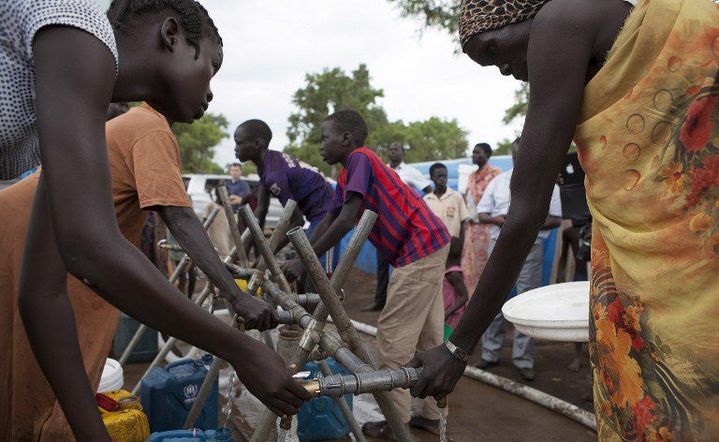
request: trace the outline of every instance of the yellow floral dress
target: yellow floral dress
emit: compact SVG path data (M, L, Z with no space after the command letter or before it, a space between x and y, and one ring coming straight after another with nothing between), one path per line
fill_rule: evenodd
M716 105L719 98L719 7L708 0L643 0L630 15L602 69L585 88L583 109L575 139L586 176L587 195L593 217L593 240L590 327L590 354L594 376L594 399L600 440L719 440L719 112Z

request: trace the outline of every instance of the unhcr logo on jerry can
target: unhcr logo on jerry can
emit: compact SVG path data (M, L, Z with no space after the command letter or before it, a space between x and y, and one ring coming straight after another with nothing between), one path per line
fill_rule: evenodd
M183 391L185 399L184 402L187 403L194 402L197 396L199 388L196 384L189 384L184 387Z

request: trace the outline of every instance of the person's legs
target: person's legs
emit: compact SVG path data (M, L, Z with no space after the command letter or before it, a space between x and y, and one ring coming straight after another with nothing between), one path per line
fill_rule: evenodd
M379 318L377 340L382 369L398 369L412 359L417 350L421 338L423 347L428 348L432 345L439 345L442 341L443 318L438 322L440 315L439 308L443 309L440 290L441 279L448 250L446 247L429 256L394 270L389 282L387 302ZM395 389L390 393L403 421L409 422L411 401L409 391L405 389Z
M516 283L517 293L520 294L533 289L540 287L541 283L543 258L543 244L541 239L537 239L534 244L521 270ZM534 361L533 358L533 343L531 338L522 334L515 329L514 333L513 350L513 362L516 367L522 369L532 369Z
M444 340L444 308L441 279L444 271L447 253L450 251L446 247L446 253L436 252L437 257L432 256L436 261L437 265L425 270L430 281L435 280L439 281L436 289L436 293L430 307L429 313L424 326L420 335L417 347L417 351L424 351L438 346L442 344ZM435 400L430 397L421 400L421 406L419 410L419 415L424 418L435 421L439 419L440 413Z
M491 363L495 363L499 361L499 352L502 346L504 338L504 319L500 311L490 324L482 336L482 360ZM496 239L490 239L487 251L487 255L490 256L496 244ZM486 362L485 364L483 368L486 368Z
M499 362L499 352L502 346L504 338L504 319L500 311L495 317L482 336L482 360L492 363L496 363Z

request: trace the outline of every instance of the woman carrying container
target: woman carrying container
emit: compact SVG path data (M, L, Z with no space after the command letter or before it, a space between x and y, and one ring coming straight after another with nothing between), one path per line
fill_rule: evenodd
M594 399L600 440L716 440L719 436L719 351L717 340L719 269L719 117L717 110L719 57L719 7L708 0L651 0L632 5L619 0L487 1L465 0L460 20L460 34L464 52L480 65L497 65L502 73L531 83L529 107L522 135L522 146L512 181L512 202L506 223L462 321L450 338L450 344L420 354L410 365L425 365L421 378L412 391L414 395L442 397L452 391L465 366L466 354L471 352L502 303L547 212L551 190L571 140L575 140L586 177L587 196L594 221L590 305L590 353L594 376Z

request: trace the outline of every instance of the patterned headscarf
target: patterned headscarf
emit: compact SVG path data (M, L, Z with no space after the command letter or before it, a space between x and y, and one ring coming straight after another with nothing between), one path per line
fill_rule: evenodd
M471 37L479 33L522 21L534 16L548 0L463 0L462 10L459 19L459 26L460 40L463 47Z

